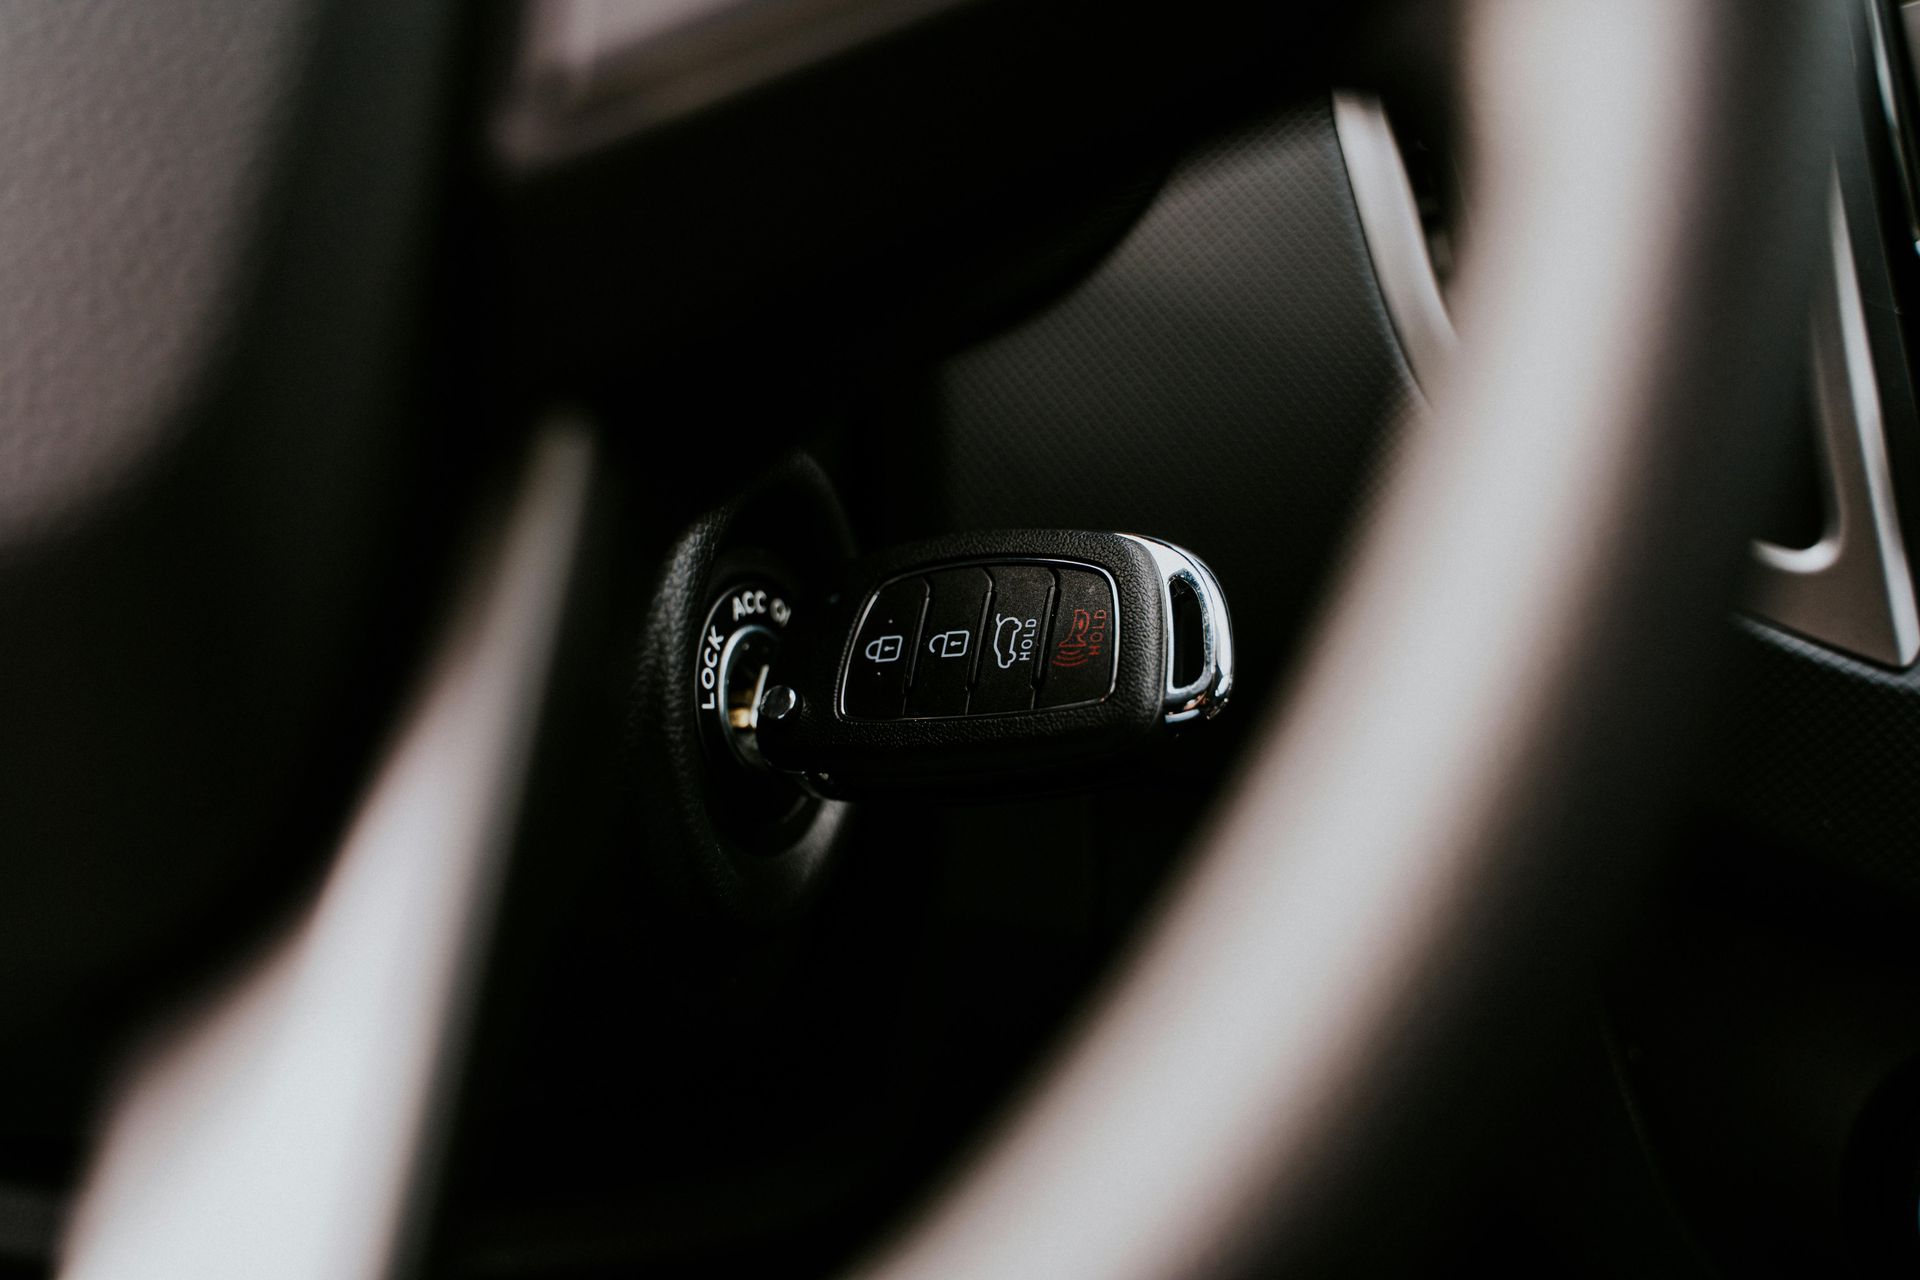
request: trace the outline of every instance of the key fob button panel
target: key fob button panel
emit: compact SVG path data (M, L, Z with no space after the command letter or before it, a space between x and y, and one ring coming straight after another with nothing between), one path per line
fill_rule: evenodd
M839 704L843 717L856 720L922 719L1011 714L1102 702L1114 688L1120 632L1115 585L1106 570L1087 564L1006 559L954 566L933 566L884 582L870 597L846 651Z

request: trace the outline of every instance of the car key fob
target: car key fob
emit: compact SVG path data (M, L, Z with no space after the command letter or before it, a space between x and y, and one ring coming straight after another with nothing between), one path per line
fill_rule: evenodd
M1233 683L1233 644L1225 600L1213 574L1191 553L1155 539L1106 531L976 532L895 549L854 562L846 588L789 641L758 710L757 745L770 767L801 776L820 793L840 796L889 791L940 790L985 793L1095 781L1117 761L1164 738L1167 726L1210 718L1224 705Z

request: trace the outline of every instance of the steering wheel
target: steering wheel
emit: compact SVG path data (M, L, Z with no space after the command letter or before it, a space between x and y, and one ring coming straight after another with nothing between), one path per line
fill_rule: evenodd
M1729 5L1517 3L1468 5L1457 67L1472 142L1476 225L1458 309L1462 346L1404 456L1278 722L1263 736L1206 835L1191 875L1071 1045L992 1144L871 1274L879 1276L1168 1276L1263 1266L1262 1275L1364 1270L1369 1244L1415 1223L1477 1145L1524 1115L1527 1053L1544 1060L1591 975L1582 964L1626 889L1681 735L1674 709L1697 700L1707 638L1731 610L1752 496L1765 491L1767 447L1755 439L1805 313L1799 309L1838 55L1817 24L1758 31ZM1755 241L1735 231L1755 209L1744 182L1771 165L1769 229Z
M1592 943L1628 891L1716 631L1731 605L1773 447L1762 430L1793 380L1845 43L1814 4L1752 8L1707 0L1478 0L1414 62L1450 81L1461 105L1473 176L1472 240L1457 298L1458 352L1401 453L1290 691L1257 740L1201 841L1190 872L1079 1028L985 1147L865 1266L865 1275L1103 1277L1220 1273L1262 1265L1282 1274L1365 1258L1370 1243L1419 1220L1475 1146L1523 1113L1529 1075L1570 1018ZM19 547L77 549L139 635L203 672L220 699L208 713L238 737L159 771L115 747L107 757L189 832L224 767L239 794L196 857L198 905L233 900L238 851L291 816L351 814L319 892L226 991L143 1052L112 1111L68 1234L62 1275L391 1275L409 1268L420 1238L540 715L581 573L597 482L593 443L566 425L548 428L478 531L442 639L373 685L380 708L320 786L289 789L297 742L337 718L303 661L337 672L336 631L364 639L379 593L359 590L313 539L343 538L348 563L376 556L402 477L356 488L390 445L354 420L341 429L366 447L343 464L307 435L325 426L300 399L370 352L208 266L219 249L178 259L182 275L103 293L61 245L154 245L168 233L148 209L111 203L63 226L56 214L73 192L48 194L27 242L47 288L90 288L104 303L54 311L68 349L32 342L47 395L111 378L132 334L185 334L113 402L67 404L109 426L50 436L34 428L43 395L4 405L0 454L19 500L5 535ZM261 86L214 78L222 93L123 86L118 117L149 109L183 132L177 157L215 183L206 233L239 232L242 215L268 217L260 250L279 265L250 280L312 292L357 335L394 327L353 325L353 306L379 295L379 256L405 240L406 202L334 208L331 217L366 218L369 278L315 280L288 252L325 233L296 181L282 206L256 202L254 163L271 141L300 136L290 164L352 168L294 127L288 104ZM130 923L121 965L153 938L141 877L102 853L118 826L67 827L27 786L8 794L0 833L37 846L5 888L18 912L52 904ZM135 638L100 639L99 609L73 607L53 558L0 560L26 668L88 636L77 652L130 688ZM762 5L782 44L766 58L738 56L756 76L838 56L894 23L900 6ZM57 694L21 695L0 759L35 759L35 778L75 765L83 747L49 724L107 723L121 709L63 675ZM185 547L220 561L266 518L272 533L185 605L140 580L142 557ZM292 511L266 515L229 482L212 508L187 501L195 470L313 469ZM429 148L425 94L408 91L391 53L371 62L368 103L396 114L385 162ZM106 970L46 959L63 941L31 931L39 987L8 993L10 1036ZM274 605L261 648L227 670L195 648L313 568L322 569L302 607ZM358 17L401 55L443 56L446 15L433 5ZM325 26L306 65L320 79L379 42L348 20ZM226 37L273 64L294 6L260 6ZM148 691L134 700L133 732L173 742L193 699ZM710 79L642 95L623 128L718 93ZM154 36L176 51L213 36L211 13ZM53 17L15 47L73 51ZM340 98L297 122L364 126ZM218 145L195 151L189 126L230 113ZM546 145L539 127L510 119L506 149ZM268 314L282 329L234 333L223 316ZM87 855L47 872L64 839Z

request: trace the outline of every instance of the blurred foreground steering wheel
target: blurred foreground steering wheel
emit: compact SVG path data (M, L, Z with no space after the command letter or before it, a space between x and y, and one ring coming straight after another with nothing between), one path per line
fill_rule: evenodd
M1735 591L1772 449L1764 430L1792 384L1822 224L1829 123L1840 101L1846 43L1822 5L1693 0L1472 0L1447 48L1425 54L1453 84L1468 145L1474 218L1456 305L1461 347L1408 440L1295 683L1205 831L1190 873L1053 1063L948 1186L863 1264L869 1277L1133 1278L1346 1269L1445 1204L1444 1192L1517 1116L1577 1011L1590 948L1631 888L1663 777ZM444 1103L488 953L500 871L552 667L597 462L584 434L560 432L535 443L516 494L472 558L441 649L430 650L315 899L230 990L137 1061L108 1121L66 1239L63 1276L389 1276L413 1266L447 1131ZM208 669L236 722L290 665ZM200 546L247 535L237 511L190 507ZM81 896L116 873L78 864L44 890ZM262 390L228 416L246 423L278 403ZM311 619L290 608L280 620L293 654ZM210 591L197 620L253 597Z

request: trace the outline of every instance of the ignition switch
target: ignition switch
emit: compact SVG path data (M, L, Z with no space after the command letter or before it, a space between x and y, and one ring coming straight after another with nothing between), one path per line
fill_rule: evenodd
M793 777L761 766L756 691L780 681L795 656L796 632L826 605L821 592L838 579L854 552L845 519L825 473L805 456L793 456L752 481L727 505L692 522L667 550L657 570L638 643L627 721L628 767L635 850L660 900L699 924L702 938L713 921L772 923L801 913L823 881L846 816L846 806L812 796Z
M728 755L752 767L765 767L758 746L759 709L786 630L793 617L790 592L768 575L755 575L734 584L714 600L702 629L700 648L693 675L693 692L701 736L715 755Z

